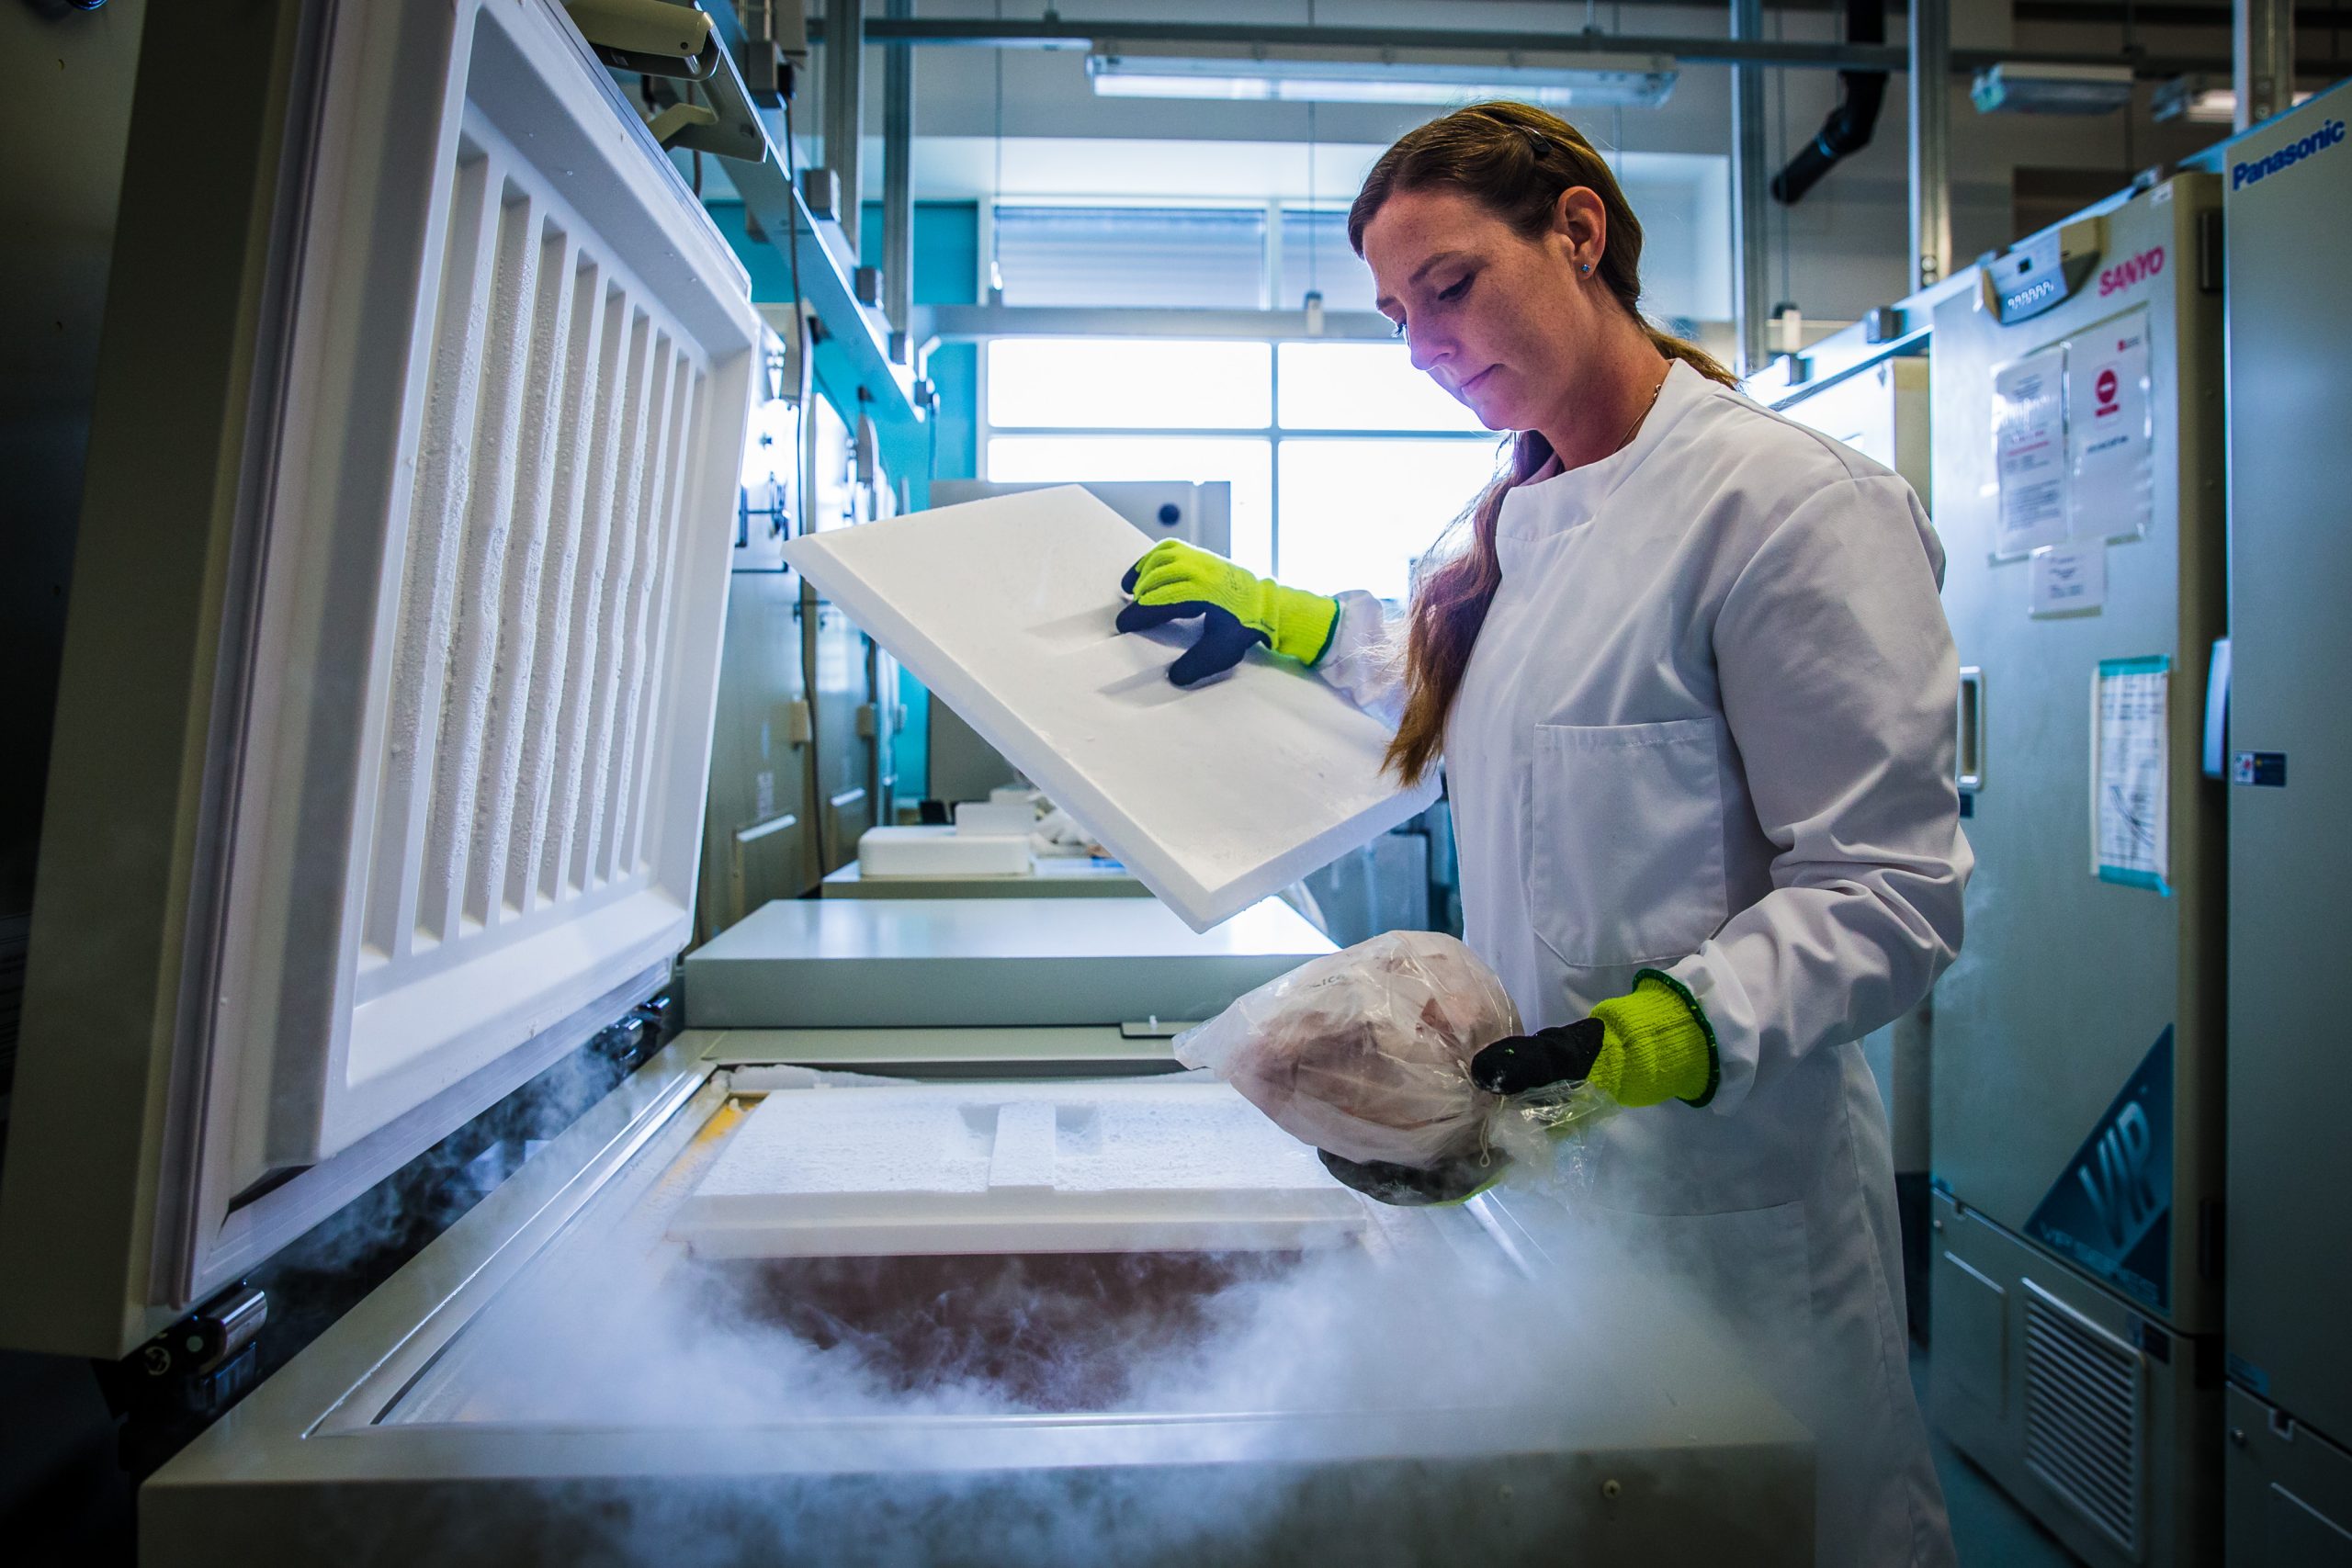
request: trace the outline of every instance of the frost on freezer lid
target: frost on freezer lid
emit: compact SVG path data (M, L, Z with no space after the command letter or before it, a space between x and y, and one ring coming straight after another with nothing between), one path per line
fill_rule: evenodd
M771 1093L738 1131L672 1223L673 1233L709 1258L1295 1249L1342 1243L1364 1225L1363 1202L1324 1173L1313 1152L1288 1137L1224 1084L1039 1082L789 1090Z
M1253 652L1227 677L1185 691L1169 684L1165 669L1197 633L1197 622L1125 637L1114 632L1122 574L1153 542L1087 491L1076 486L1001 497L793 540L786 558L1199 931L1399 824L1435 798L1435 783L1403 793L1380 770L1390 732L1330 685L1288 662Z

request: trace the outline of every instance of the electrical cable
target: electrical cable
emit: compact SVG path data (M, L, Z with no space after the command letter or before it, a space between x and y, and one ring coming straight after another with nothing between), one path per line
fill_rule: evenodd
M807 533L809 511L814 502L814 455L809 405L815 395L812 358L814 344L804 312L798 255L800 206L791 96L784 97L786 175L787 179L786 250L792 293L791 318L796 335L795 489L797 493L798 532ZM798 619L803 705L808 714L807 766L808 800L814 821L820 877L831 870L834 838L824 784L818 722L819 610L814 590L803 576L795 610Z

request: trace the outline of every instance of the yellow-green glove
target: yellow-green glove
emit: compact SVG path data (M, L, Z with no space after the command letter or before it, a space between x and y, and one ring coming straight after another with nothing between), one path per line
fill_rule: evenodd
M1627 1108L1653 1105L1673 1097L1702 1106L1713 1097L1720 1068L1712 1027L1686 987L1661 971L1642 969L1634 992L1598 1004L1585 1020L1495 1042L1473 1056L1469 1075L1481 1089L1507 1097L1526 1095L1565 1084L1588 1083ZM1340 1181L1385 1203L1407 1206L1458 1203L1499 1180L1505 1161L1498 1152L1453 1158L1428 1169L1378 1162L1356 1162L1319 1150L1324 1167Z
M1266 646L1273 652L1311 666L1327 652L1338 623L1340 605L1335 599L1286 587L1259 576L1216 555L1178 540L1160 540L1125 573L1121 586L1135 601L1121 610L1115 624L1119 633L1143 630L1180 619L1201 618L1204 624L1196 644L1171 664L1168 676L1182 688L1232 670L1252 646Z
M1673 1098L1702 1105L1713 1097L1720 1071L1713 1028L1686 987L1660 971L1643 969L1633 992L1597 1004L1588 1019L1499 1041L1481 1050L1470 1064L1473 1080L1492 1093L1520 1095L1564 1082L1587 1081L1625 1107L1644 1107Z

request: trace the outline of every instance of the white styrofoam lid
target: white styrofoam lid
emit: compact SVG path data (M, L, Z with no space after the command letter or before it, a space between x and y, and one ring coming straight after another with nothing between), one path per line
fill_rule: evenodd
M1107 847L1195 930L1204 930L1406 819L1435 799L1436 783L1401 793L1379 771L1389 731L1329 684L1254 653L1227 678L1183 692L1164 672L1197 624L1125 637L1114 630L1123 573L1153 542L1082 488L1070 486L968 503L792 541L786 558Z
M673 1221L673 1231L706 1257L754 1257L1294 1248L1340 1244L1363 1228L1363 1201L1327 1175L1312 1151L1280 1131L1225 1084L1186 1078L1137 1082L1037 1082L803 1089L774 1092L747 1119Z

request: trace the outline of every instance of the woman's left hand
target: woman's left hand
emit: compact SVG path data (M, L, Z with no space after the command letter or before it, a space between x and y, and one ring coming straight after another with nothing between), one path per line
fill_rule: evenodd
M1635 1108L1677 1099L1702 1105L1713 1095L1718 1070L1713 1031L1695 1000L1679 984L1655 971L1645 971L1633 992L1596 1005L1591 1017L1493 1043L1473 1057L1469 1073L1480 1089L1512 1098L1566 1083L1588 1082L1623 1107Z

